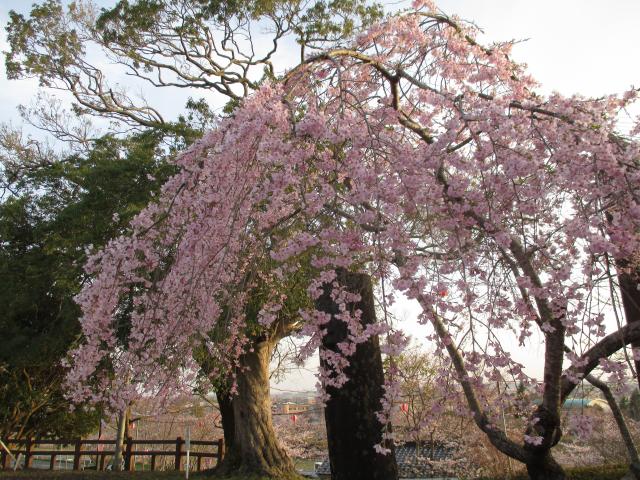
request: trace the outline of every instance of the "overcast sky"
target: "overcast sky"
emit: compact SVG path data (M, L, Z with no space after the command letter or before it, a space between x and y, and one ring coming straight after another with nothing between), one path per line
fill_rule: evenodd
M515 47L513 57L518 61L528 63L530 72L542 83L543 92L559 91L564 94L578 93L587 96L598 96L610 93L620 93L632 86L640 86L640 59L638 55L640 24L640 0L442 0L437 3L446 13L455 14L473 21L485 31L484 42L515 39L528 39ZM0 122L13 120L17 124L16 106L29 102L38 88L34 81L7 81L3 61L0 70ZM306 371L291 377L276 388L289 389L312 389L316 380ZM9 10L13 9L21 13L27 13L32 2L28 0L0 0L0 22L6 25ZM535 360L543 350L535 348L519 359L528 365L530 373L539 375L539 365ZM410 317L416 312L411 305L406 304L398 310L399 316ZM3 29L0 33L0 50L7 50L6 35ZM389 8L409 4L406 2L386 2ZM180 112L185 102L181 101L169 106ZM621 122L624 129L632 120L623 118ZM116 1L102 0L99 4L107 6Z

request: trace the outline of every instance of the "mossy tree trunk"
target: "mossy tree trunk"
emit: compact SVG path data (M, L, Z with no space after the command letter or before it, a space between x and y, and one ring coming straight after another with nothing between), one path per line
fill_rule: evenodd
M236 375L237 394L221 408L224 429L226 423L227 429L233 429L233 441L226 450L226 455L219 469L221 473L235 473L243 475L259 475L281 479L297 477L293 463L277 440L273 427L270 395L269 366L272 352L278 340L262 338L254 341L252 350L242 355L240 362L241 366ZM229 415L228 403L232 404L233 420L225 419L224 415ZM225 429L225 437L231 433Z

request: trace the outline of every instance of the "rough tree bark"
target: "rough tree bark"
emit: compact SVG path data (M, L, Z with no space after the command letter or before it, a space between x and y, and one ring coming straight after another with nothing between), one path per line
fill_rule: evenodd
M325 415L332 480L394 480L398 478L398 472L393 445L389 445L391 453L385 456L375 451L373 446L381 442L382 427L375 414L381 407L384 378L379 342L377 336L359 345L350 360L350 364L346 371L350 379L340 390L327 386L327 392L331 397L325 407ZM362 311L361 322L365 325L376 322L371 278L367 274L351 273L343 269L337 269L337 281L351 292L360 294L361 301L349 306ZM347 331L345 323L333 317L327 325L327 334L323 340L321 348L336 351L338 343L346 339ZM331 297L331 285L326 285L323 293L316 303L316 309L333 315L339 313L338 307Z
M279 479L298 478L293 463L284 450L278 443L273 427L272 420L269 377L269 365L272 352L277 342L277 338L260 338L253 342L253 349L240 357L241 368L236 372L237 392L230 403L233 411L233 426L227 425L234 430L232 445L228 446L225 457L219 469L221 473L236 473L246 475L255 474ZM221 405L224 429L225 414Z

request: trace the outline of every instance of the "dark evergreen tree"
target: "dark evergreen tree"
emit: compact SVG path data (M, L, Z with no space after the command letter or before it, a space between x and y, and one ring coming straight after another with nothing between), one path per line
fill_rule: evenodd
M73 299L87 279L82 268L88 251L103 245L110 239L125 232L129 221L149 200L152 194L174 169L164 161L164 153L157 147L162 134L149 132L129 139L104 138L98 141L88 155L67 157L64 161L40 165L29 169L12 185L12 194L5 197L0 205L0 290L0 329L3 333L3 340L0 344L0 437L55 436L74 436L83 434L96 428L100 412L94 409L79 408L72 411L64 393L65 370L61 363L67 351L79 338L79 309Z

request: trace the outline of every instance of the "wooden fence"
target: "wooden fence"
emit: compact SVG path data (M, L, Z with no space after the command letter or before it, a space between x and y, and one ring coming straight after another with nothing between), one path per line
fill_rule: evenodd
M35 456L50 456L49 469L54 470L57 456L73 456L73 470L80 470L82 456L92 456L97 459L95 468L99 470L105 470L105 457L114 457L116 440L83 440L78 438L73 440L63 439L58 440L46 439L7 440L5 443L16 457L21 453L24 458L24 468L31 468ZM173 462L175 470L180 470L182 466L182 460L186 455L185 440L178 436L175 440L135 440L129 437L125 440L123 447L124 469L130 471L135 469L135 457L150 456L150 467L153 472L156 468L156 458L163 456L169 456L174 458ZM216 441L193 440L189 441L191 446L217 447L211 451L189 451L190 457L195 459L197 470L201 470L202 458L216 458L218 464L224 457L224 443L222 438ZM3 450L0 456L0 465L4 470L10 467L10 456ZM73 450L56 450L38 449L39 445L56 446L73 446ZM143 446L155 446L159 445L170 445L174 447L166 450L152 449L147 449ZM100 446L109 446L109 450L100 449ZM88 446L92 448L84 448Z

